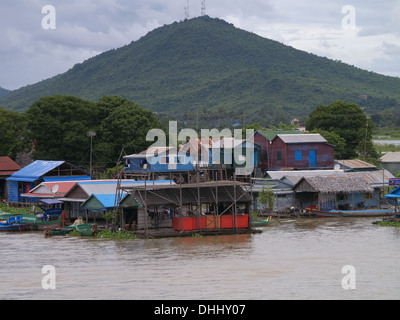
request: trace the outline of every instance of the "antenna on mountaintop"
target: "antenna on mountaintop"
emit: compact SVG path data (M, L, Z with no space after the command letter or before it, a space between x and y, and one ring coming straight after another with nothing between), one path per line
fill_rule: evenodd
M201 16L205 16L206 14L206 0L201 0Z
M189 19L190 17L189 4L189 0L187 0L187 5L184 7L185 19Z

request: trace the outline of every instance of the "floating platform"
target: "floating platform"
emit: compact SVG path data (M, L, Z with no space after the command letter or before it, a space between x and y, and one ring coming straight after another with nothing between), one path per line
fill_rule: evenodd
M147 239L174 238L172 237L190 237L198 235L205 236L215 236L226 235L247 234L257 234L262 233L262 230L256 229L237 229L239 230L231 229L223 229L205 230L199 231L201 230L183 231L176 231L170 228L164 229L150 229L146 232L145 230L132 232L140 238Z

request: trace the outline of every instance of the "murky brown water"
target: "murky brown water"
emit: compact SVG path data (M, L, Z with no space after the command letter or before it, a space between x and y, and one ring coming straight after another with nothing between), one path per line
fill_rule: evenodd
M400 260L400 229L381 227L371 224L375 219L329 218L325 219L307 219L275 221L260 234L193 238L117 241L60 237L45 238L41 233L0 233L0 299L152 299L210 299L214 300L227 299L265 300L270 299L400 299L400 274L398 267ZM51 264L56 270L56 290L46 290L42 289L42 267ZM342 286L342 267L351 264L356 270L356 290L344 290Z

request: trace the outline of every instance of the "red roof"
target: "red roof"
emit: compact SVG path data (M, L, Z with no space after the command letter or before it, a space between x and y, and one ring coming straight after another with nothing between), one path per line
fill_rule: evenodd
M65 196L65 194L71 190L72 188L77 182L43 182L38 186L33 189L28 193L21 194L22 197L49 198L57 198ZM40 186L44 186L48 189L48 193L40 193L34 191L40 187Z
M11 159L7 156L4 156L0 157L0 176L10 176L21 169L21 167Z

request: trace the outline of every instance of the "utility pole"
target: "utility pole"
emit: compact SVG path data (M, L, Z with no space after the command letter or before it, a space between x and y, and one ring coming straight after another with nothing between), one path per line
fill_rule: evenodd
M90 177L92 177L92 168L93 152L93 137L97 136L96 135L96 132L93 131L89 131L87 135L90 137Z

